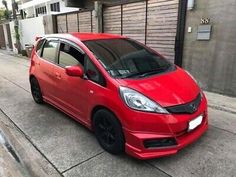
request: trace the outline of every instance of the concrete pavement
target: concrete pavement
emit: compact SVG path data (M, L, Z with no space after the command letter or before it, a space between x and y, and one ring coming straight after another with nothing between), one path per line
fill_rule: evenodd
M9 117L4 114L4 112L0 111L0 176L3 177L41 177L46 176L59 177L61 176L51 164L47 160L40 152L32 143L28 137L12 122Z
M200 140L181 151L177 155L148 161L140 161L132 158L126 155L114 156L104 152L98 144L93 134L81 125L50 105L39 105L35 104L31 97L28 79L28 73L29 61L24 59L0 53L0 121L2 121L0 128L9 133L5 133L12 142L13 147L17 147L21 144L20 148L16 149L27 171L34 176L64 176L68 177L79 176L131 176L164 176L177 176L181 177L200 176L235 176L236 166L236 117L235 110L236 99L211 93L207 93L209 100L209 105L210 129ZM13 135L18 134L17 138L12 138L8 135ZM0 153L0 160L3 158ZM26 164L32 164L31 166Z

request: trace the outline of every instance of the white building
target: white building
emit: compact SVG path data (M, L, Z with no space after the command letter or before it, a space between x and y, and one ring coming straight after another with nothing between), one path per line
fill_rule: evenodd
M77 8L73 8L67 7L65 6L65 2L62 0L19 0L19 11L20 9L23 17L24 18L31 18L40 16L45 15L55 14L69 12L80 10Z

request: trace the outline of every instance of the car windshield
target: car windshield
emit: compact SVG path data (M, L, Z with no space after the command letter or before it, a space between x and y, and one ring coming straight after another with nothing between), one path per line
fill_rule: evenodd
M139 78L146 77L151 75L158 74L175 69L174 65L170 63L166 60L162 58L154 52L149 49L130 39L105 39L101 40L97 40L85 41L84 44L92 51L95 56L110 75L115 78Z

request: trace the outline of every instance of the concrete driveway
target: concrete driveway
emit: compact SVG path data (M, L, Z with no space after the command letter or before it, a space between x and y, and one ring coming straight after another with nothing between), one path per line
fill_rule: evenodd
M229 176L231 177L236 176L236 117L235 113L209 108L210 124L209 131L198 141L179 152L178 154L173 156L146 161L135 160L127 155L114 156L104 152L97 142L93 134L88 130L58 110L47 104L43 105L36 105L31 97L28 79L28 73L29 61L27 60L1 53L0 50L0 120L18 133L20 138L15 138L21 145L20 151L26 147L25 155L29 150L31 154L28 158L22 158L26 160L30 158L35 159L34 154L38 157L33 162L37 161L36 168L42 168L45 174L49 176L63 176L67 177L90 176L108 177L115 176L123 177L143 176L147 177L156 176L164 177L169 176L187 177L194 176L201 177L212 176L216 177ZM25 165L27 169L30 165ZM27 144L25 147L23 141Z

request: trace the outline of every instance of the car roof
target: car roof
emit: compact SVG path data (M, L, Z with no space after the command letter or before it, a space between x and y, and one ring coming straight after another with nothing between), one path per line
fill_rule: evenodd
M105 39L123 38L126 38L123 36L114 34L100 33L82 33L76 32L78 33L72 33L70 34L77 38L81 40L81 41L90 40Z
M45 35L45 37L49 37L64 38L69 38L74 37L80 40L81 41L95 40L104 39L113 39L117 38L119 39L126 38L126 37L119 35L114 34L100 33L85 33L75 32L73 33L64 33Z

